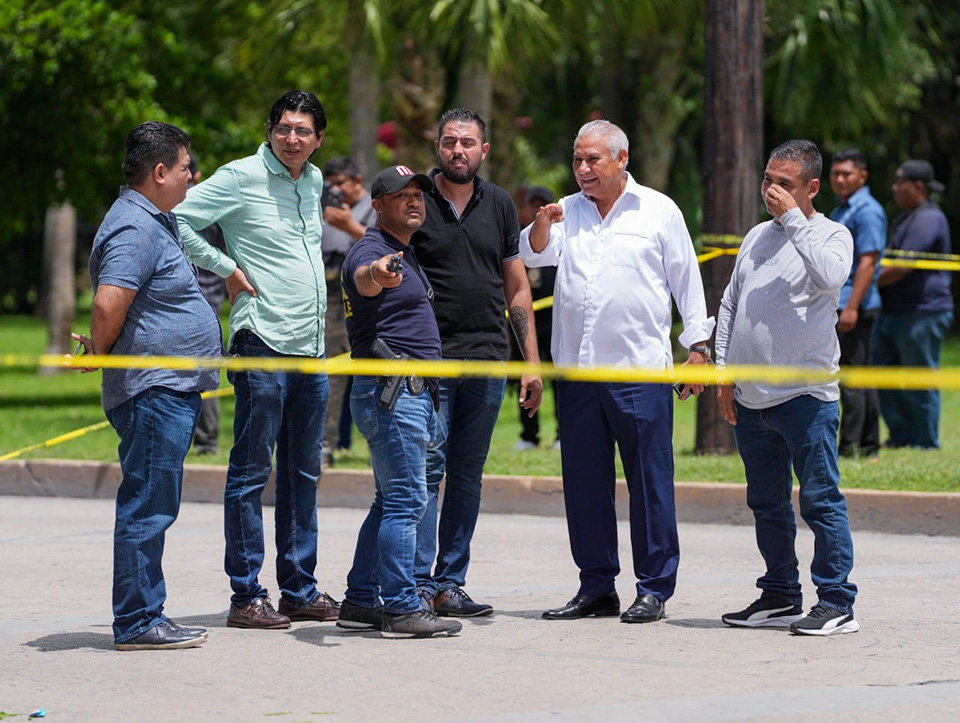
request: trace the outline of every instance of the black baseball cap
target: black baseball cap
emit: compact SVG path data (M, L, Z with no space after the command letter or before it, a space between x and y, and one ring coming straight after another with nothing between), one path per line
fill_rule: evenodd
M534 199L540 199L548 203L553 203L555 199L553 192L549 189L543 186L533 186L526 189L524 196L525 201L529 203Z
M931 192L944 192L945 186L935 179L934 171L930 162L920 159L912 159L906 161L899 167L896 175L898 179L923 182Z
M412 181L416 181L423 191L429 191L433 185L431 179L426 175L416 173L408 167L403 165L395 165L384 170L375 177L371 186L371 197L375 199L385 195L398 192L404 188Z

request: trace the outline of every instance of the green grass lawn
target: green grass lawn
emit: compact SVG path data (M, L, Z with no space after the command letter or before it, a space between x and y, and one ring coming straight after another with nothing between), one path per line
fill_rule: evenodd
M41 378L34 370L0 370L0 455L104 420L99 401L100 374L64 373ZM842 486L891 490L960 491L960 392L946 392L942 394L941 451L883 450L877 463L866 460L840 460ZM515 395L508 389L485 469L489 474L560 475L560 454L551 448L555 435L552 393L547 390L541 415L541 449L524 452L512 451L521 431ZM674 439L677 480L696 481L743 482L743 468L738 456L694 456L695 402L676 403ZM110 427L56 446L28 453L25 458L67 458L115 461L117 438ZM27 317L0 316L0 352L33 354L42 352L45 344L44 324ZM233 398L221 398L220 454L213 456L190 455L186 461L225 464L232 440ZM367 467L368 455L363 438L354 430L352 448L337 452L336 467ZM944 348L943 366L960 366L960 336L949 338ZM80 319L75 328L88 329L87 319Z

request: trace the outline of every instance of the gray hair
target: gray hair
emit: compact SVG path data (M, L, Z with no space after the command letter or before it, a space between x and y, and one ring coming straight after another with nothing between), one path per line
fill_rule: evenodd
M621 150L629 152L629 143L626 135L622 129L610 121L601 119L588 122L581 127L574 141L574 148L583 139L595 136L602 137L612 158L616 159Z
M769 160L789 161L801 163L801 177L805 182L809 182L813 179L819 179L822 173L822 157L815 143L805 139L793 139L780 144L771 152Z

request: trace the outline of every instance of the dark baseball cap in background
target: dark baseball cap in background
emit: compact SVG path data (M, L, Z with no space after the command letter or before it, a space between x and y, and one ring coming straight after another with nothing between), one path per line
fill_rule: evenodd
M540 199L546 204L553 203L555 199L554 194L548 188L541 186L534 186L527 188L524 194L524 200L528 203L532 202L535 199Z
M945 191L945 186L935 179L934 171L930 162L920 159L912 159L904 162L898 169L896 175L897 179L913 181L918 181L924 183L930 191L939 193Z
M371 197L375 199L382 196L398 192L404 188L412 181L416 181L423 191L428 192L432 187L432 181L428 176L416 173L406 166L402 165L395 165L380 172L374 180L371 186Z

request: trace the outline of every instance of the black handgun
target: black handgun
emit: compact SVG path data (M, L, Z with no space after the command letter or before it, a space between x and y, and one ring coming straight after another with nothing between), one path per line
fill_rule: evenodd
M394 273L398 273L403 269L402 258L396 254L392 255L386 267L387 271Z
M381 394L379 402L386 410L392 410L395 403L405 381L405 376L400 375L385 378L384 388ZM381 359L394 360L404 360L410 358L405 354L397 356L382 339L377 337L371 345L371 350L374 356Z

